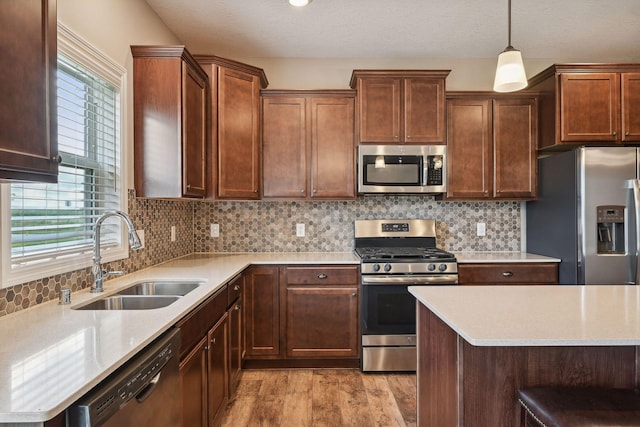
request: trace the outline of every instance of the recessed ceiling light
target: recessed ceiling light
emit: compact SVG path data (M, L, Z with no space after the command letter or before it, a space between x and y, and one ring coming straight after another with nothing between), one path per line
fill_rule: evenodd
M302 7L307 5L313 0L289 0L289 3L294 6L298 7Z

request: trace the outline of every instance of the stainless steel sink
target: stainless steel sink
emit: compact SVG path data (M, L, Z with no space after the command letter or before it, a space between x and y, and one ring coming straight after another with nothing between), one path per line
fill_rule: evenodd
M137 295L115 295L100 299L79 307L74 308L78 310L145 310L165 307L178 300L181 296Z
M139 295L143 296L162 295L183 296L199 287L203 282L191 281L145 281L143 282L136 283L129 287L118 292L117 295Z

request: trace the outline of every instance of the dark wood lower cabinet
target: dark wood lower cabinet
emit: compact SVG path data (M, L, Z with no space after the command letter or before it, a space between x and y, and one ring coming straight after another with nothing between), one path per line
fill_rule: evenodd
M215 326L208 332L207 375L207 397L208 403L207 407L209 426L215 426L220 420L220 416L224 410L228 394L228 315L226 312Z
M205 336L198 344L180 364L180 393L182 397L182 426L207 426L207 339Z
M458 265L459 285L558 285L558 263L461 263Z
M228 351L229 355L229 367L228 382L229 398L231 399L236 390L242 366L242 362L244 354L243 337L243 326L242 324L244 311L242 307L243 302L240 296L232 305L229 309L229 341Z
M280 308L279 285L279 268L275 266L251 266L245 274L245 300L246 312L245 317L246 359L259 359L263 358L272 359L280 357Z

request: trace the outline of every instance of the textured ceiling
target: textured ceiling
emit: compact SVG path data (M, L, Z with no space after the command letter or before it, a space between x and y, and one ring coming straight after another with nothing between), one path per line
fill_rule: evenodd
M146 0L163 21L193 53L211 53L227 57L322 58L493 58L507 46L507 0L315 0L305 8L291 7L286 0ZM568 61L596 62L609 61L640 61L640 0L512 0L512 45L523 52L523 58L553 58Z

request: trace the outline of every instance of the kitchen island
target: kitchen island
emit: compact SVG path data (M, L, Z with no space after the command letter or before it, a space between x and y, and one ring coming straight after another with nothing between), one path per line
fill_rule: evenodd
M520 387L542 385L597 386L630 388L638 386L637 352L640 341L640 287L628 286L488 286L484 287L409 287L410 292L418 299L418 426L454 426L519 426L519 410L515 393Z

